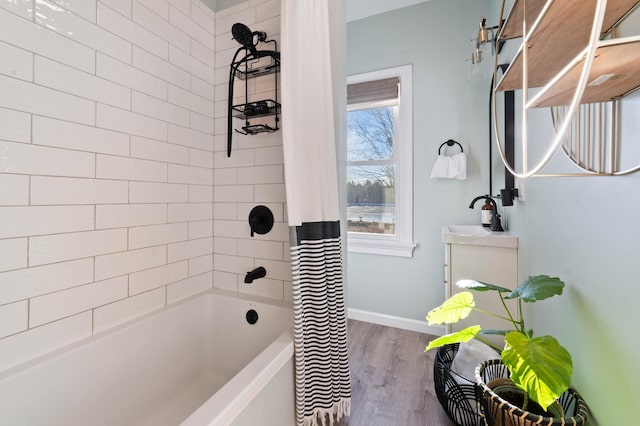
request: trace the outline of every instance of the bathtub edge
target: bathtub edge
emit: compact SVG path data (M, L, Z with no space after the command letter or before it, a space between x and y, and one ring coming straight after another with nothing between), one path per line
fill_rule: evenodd
M180 424L182 426L227 426L241 413L264 387L288 361L294 355L292 330L287 330L282 334L243 369L230 380L215 394L205 402Z

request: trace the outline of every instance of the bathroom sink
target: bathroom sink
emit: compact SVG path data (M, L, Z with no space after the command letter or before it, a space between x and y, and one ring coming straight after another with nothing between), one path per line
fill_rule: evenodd
M442 227L442 240L446 243L463 244L510 248L517 248L518 241L516 236L507 232L493 232L484 227L476 225L446 225Z
M487 228L481 226L473 225L448 225L444 228L447 228L447 232L450 233L464 235L490 235L491 231Z

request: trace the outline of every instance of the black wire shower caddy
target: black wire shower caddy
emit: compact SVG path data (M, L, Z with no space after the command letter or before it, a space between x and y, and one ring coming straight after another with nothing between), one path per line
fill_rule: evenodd
M273 40L266 40L266 33L258 31L252 32L242 24L234 24L232 31L236 40L243 45L235 53L230 66L228 95L227 148L227 157L231 157L233 130L233 118L244 119L244 125L239 129L235 129L235 132L245 135L254 135L265 132L276 132L279 128L281 105L278 100L278 77L280 70L280 53L277 49L277 42ZM249 80L266 75L273 75L274 86L273 99L269 98L249 101ZM234 88L236 80L244 81L244 102L234 105ZM273 44L273 50L259 50L255 47L260 44ZM254 119L273 116L273 123L267 123L261 120L257 124ZM236 34L235 28L239 27L240 33Z

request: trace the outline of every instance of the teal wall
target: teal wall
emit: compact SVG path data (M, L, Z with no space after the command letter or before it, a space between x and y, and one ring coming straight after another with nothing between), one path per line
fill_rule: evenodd
M573 383L587 401L601 426L637 424L637 390L633 388L640 382L640 347L638 327L640 316L637 301L640 296L639 276L640 272L640 225L638 221L640 205L640 173L622 177L534 178L526 180L526 202L516 204L511 213L511 227L519 238L519 273L521 278L542 273L561 277L568 284L562 297L528 306L528 315L537 334L553 334L571 352L574 362ZM640 113L640 94L636 93L623 101L623 144L626 164L640 164L637 140L638 117ZM533 112L529 135L533 150L532 164L540 153L540 148L548 145L553 135L548 110ZM636 12L621 28L620 35L640 34L640 13ZM546 171L571 171L562 153L558 153Z
M526 201L515 205L511 214L511 227L519 239L519 278L542 273L560 277L567 285L561 297L527 306L528 319L536 334L553 334L571 352L574 363L573 383L588 402L600 425L631 424L638 398L634 385L640 382L640 348L638 326L640 318L637 302L640 292L638 281L640 255L638 213L640 206L640 173L622 177L567 177L531 178L526 181ZM545 147L553 136L547 110L544 118L536 113L531 123L530 139ZM560 153L549 165L548 171L566 171L567 161ZM639 108L622 109L638 116ZM640 99L639 95L633 95L630 100Z
M442 301L442 245L439 232L440 225L448 223L475 223L479 214L466 208L471 197L487 191L486 116L488 97L485 89L472 88L465 80L466 67L462 60L467 54L469 37L481 13L496 17L498 1L433 0L422 4L348 24L348 74L408 63L414 63L415 240L420 244L413 259L404 259L352 254L348 258L348 307L421 320L428 310ZM526 180L526 200L504 211L509 227L519 238L519 278L544 273L561 277L568 284L564 295L528 307L529 319L537 334L553 334L570 350L574 360L574 384L586 399L602 426L636 424L637 392L632 386L640 382L640 310L637 302L640 297L640 226L638 222L640 207L640 173L624 177L586 178L535 178ZM436 182L428 178L438 144L450 137L460 140L470 152L470 179L463 182ZM545 145L552 135L547 110L533 113L530 138L539 145ZM625 29L625 34L638 34L637 13L631 20L636 27ZM566 160L553 159L552 167L565 167ZM501 178L494 176L494 189L502 186ZM474 118L474 109L480 110L480 118ZM631 98L638 105L640 96ZM635 118L639 109L632 110Z
M638 213L640 206L640 175L616 178L537 178L527 180L527 201L516 207L512 222L514 232L518 235L520 244L519 265L521 277L543 273L561 277L568 284L564 296L530 306L529 317L537 334L553 334L572 354L574 362L574 384L589 403L601 425L633 425L638 397L634 386L640 382L640 348L638 326L640 318L637 302L640 292L638 281L640 255Z
M480 211L467 208L473 197L488 192L488 170L487 111L489 82L475 86L468 82L465 58L471 54L470 36L479 23L480 15L487 15L490 1L466 0L435 0L347 23L347 75L408 64L413 65L414 179L414 240L418 245L413 258L405 258L349 253L347 265L347 291L348 307L357 309L423 321L428 311L441 303L444 298L443 270L444 248L441 238L441 226L447 224L474 224L480 221ZM463 143L468 163L468 179L464 181L450 180L434 180L429 178L440 144L451 138Z

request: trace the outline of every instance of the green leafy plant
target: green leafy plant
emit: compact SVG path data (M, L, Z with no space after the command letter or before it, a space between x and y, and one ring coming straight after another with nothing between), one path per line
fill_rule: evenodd
M486 311L475 306L475 302L472 292L463 291L454 295L438 307L430 311L426 317L429 324L452 324L468 317L473 310L504 320L513 327L509 330L482 330L479 324L438 338L430 342L425 351L448 344L465 342L475 338L501 351L501 357L511 374L511 379L515 385L522 389L545 410L569 387L572 373L572 359L568 351L553 337L548 335L535 337L533 330L527 328L523 315L523 302L531 303L562 294L564 284L559 278L541 275L530 277L512 291L502 287L472 280L460 280L456 285L467 290L482 291L496 291L507 315L501 315ZM481 337L487 334L498 334L504 336L505 344L502 350ZM515 317L505 301L511 299L517 300L517 314Z

